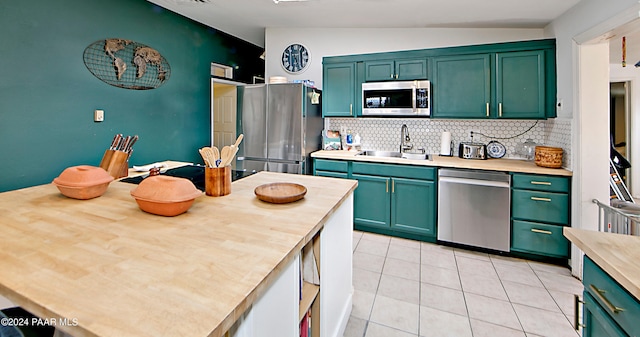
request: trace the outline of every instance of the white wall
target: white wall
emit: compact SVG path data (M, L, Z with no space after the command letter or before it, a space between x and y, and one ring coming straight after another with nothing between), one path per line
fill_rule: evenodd
M432 48L502 42L541 39L545 38L543 29L463 29L441 28L407 29L345 29L333 28L299 29L267 28L265 34L265 44L266 54L265 71L266 81L271 76L287 76L290 80L297 79L309 79L315 81L317 87L322 89L322 57L331 56ZM280 63L282 53L286 46L293 43L300 43L304 45L310 50L311 62L303 73L295 75L287 73L282 67Z

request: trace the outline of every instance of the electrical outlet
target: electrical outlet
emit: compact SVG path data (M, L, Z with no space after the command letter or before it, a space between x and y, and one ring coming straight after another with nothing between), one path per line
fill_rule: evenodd
M104 110L94 110L94 122L100 122L104 121Z

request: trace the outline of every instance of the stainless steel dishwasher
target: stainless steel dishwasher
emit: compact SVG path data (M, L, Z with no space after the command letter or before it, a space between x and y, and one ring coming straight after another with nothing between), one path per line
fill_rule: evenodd
M438 240L508 252L510 247L510 175L505 172L486 171L455 169L439 169L438 174Z

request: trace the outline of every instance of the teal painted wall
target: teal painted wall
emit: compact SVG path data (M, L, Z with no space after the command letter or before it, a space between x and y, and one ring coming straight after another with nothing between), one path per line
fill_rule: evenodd
M140 165L167 159L201 162L197 149L210 143L210 63L215 62L239 67L234 71L234 80L248 82L253 75L264 76L264 61L260 60L261 48L190 20L142 0L32 0L32 1L0 1L0 130L0 192L51 182L65 167L83 164L98 165L114 134L139 135L140 139L134 147L130 165ZM93 42L106 38L124 38L147 45L159 51L171 65L171 78L154 90L128 90L108 85L91 74L83 63L83 50ZM94 109L105 109L105 122L93 123Z

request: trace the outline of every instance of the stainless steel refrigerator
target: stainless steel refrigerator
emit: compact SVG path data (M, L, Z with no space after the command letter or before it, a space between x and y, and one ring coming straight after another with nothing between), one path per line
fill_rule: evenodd
M241 144L236 164L237 169L252 171L267 171L302 174L312 174L310 153L320 149L321 145L323 124L320 94L320 90L308 87L302 84L257 84L257 85L238 86L238 133L244 133L244 139Z

